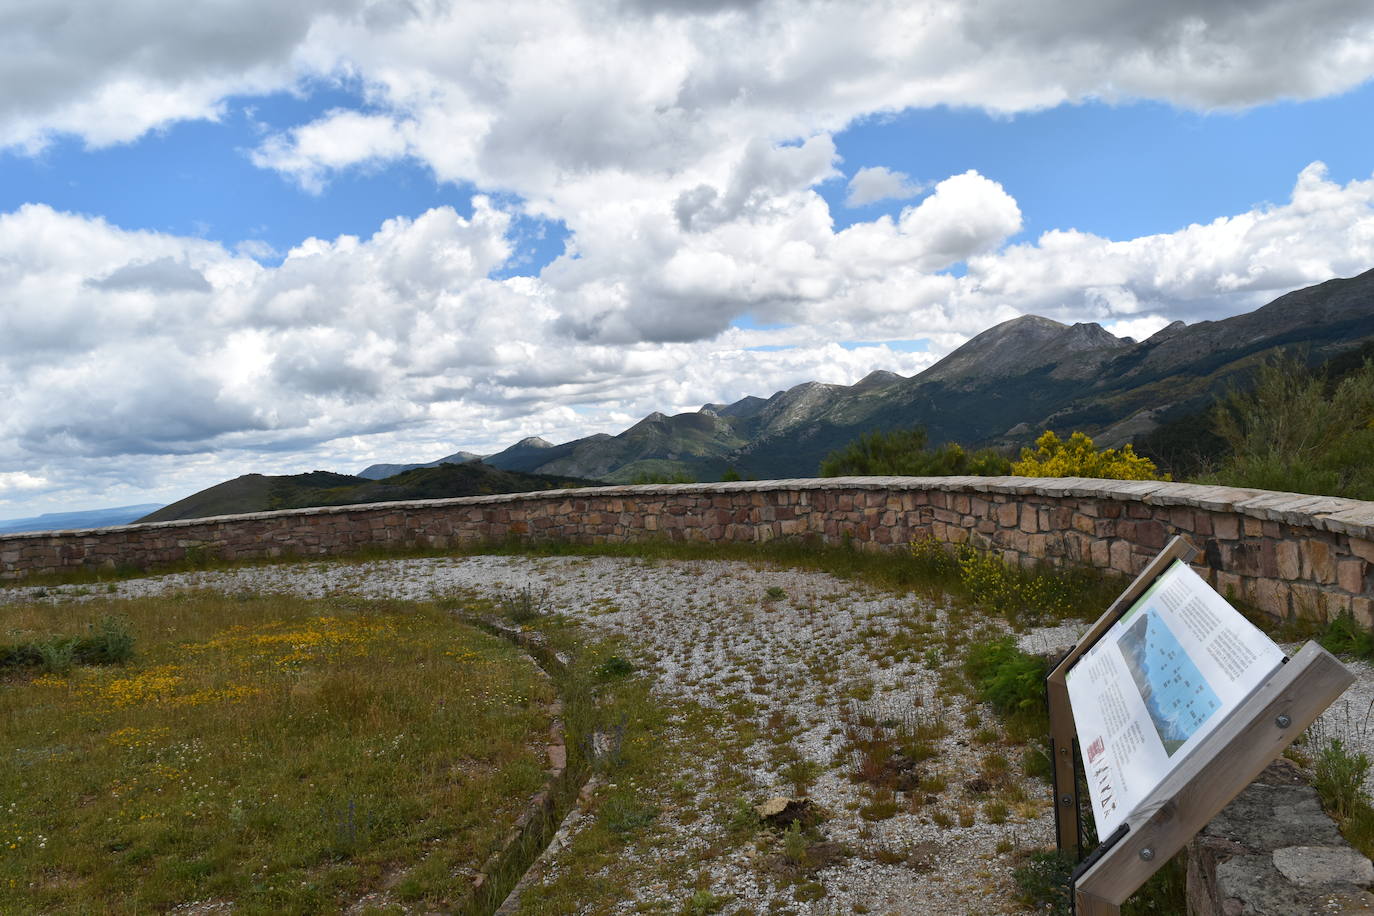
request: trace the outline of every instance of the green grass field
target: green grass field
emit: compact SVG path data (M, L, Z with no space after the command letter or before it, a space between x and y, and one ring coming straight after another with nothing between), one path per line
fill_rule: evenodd
M83 632L110 614L125 617L134 636L134 656L126 665L75 665L66 674L29 667L5 668L0 701L0 912L156 912L191 902L232 902L239 913L331 912L385 886L393 899L443 909L460 902L476 870L500 842L526 800L545 783L544 747L553 688L521 650L460 622L433 604L198 593L161 598L7 606L0 613L5 643Z

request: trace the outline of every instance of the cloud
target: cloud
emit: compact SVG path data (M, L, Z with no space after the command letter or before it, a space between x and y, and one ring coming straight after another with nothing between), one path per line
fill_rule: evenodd
M319 194L330 171L344 167L384 162L402 157L409 149L401 126L391 116L369 115L342 109L334 109L316 121L268 138L261 147L250 154L254 164L290 175L306 190Z
M124 265L100 280L87 279L86 283L93 288L108 291L131 290L142 290L156 293L179 292L211 292L212 288L202 273L186 264L169 257L163 257L149 262Z
M271 91L291 84L302 72L292 59L309 44L311 32L325 20L353 15L362 0L304 0L287 4L265 0L213 6L144 0L130 0L114 6L94 0L48 0L10 5L0 14L0 33L8 36L0 66L0 143L38 151L56 134L71 133L93 146L132 141L148 131L179 120L217 118L230 95Z
M0 498L16 494L40 490L49 486L49 482L45 478L25 472L0 472Z
M672 3L413 3L408 0L307 0L286 4L261 0L210 6L135 0L114 7L89 0L21 4L0 15L0 32L11 37L0 73L0 144L38 150L56 134L72 133L93 145L126 142L179 119L220 117L227 99L348 79L365 87L368 114L331 112L266 140L259 161L311 183L335 170L396 154L399 143L378 131L390 124L404 137L405 152L430 164L439 176L545 199L586 173L675 174L693 170L721 149L735 156L750 139L774 140L836 131L859 116L946 104L1012 113L1090 99L1153 99L1203 109L1244 107L1287 98L1312 98L1346 91L1374 75L1374 10L1357 0L1133 3L1128 0L1049 0L1031 5L1006 0L953 6L933 0L885 0L856 7L799 0L682 0Z
M886 199L906 199L918 195L925 187L919 183L912 182L909 176L899 171L894 171L882 166L860 168L852 177L848 184L845 205L852 208L864 206Z
M1252 308L1288 290L1374 265L1374 178L1337 185L1316 162L1297 175L1290 200L1162 234L1118 241L1066 229L1008 245L1021 224L1020 208L1000 184L973 171L947 177L917 206L836 232L814 182L828 180L827 145L812 148L780 147L740 158L718 187L736 214L707 226L683 228L670 200L607 221L537 277L490 278L511 254L512 214L479 194L468 217L441 206L412 219L389 219L370 236L303 240L273 267L201 239L123 230L100 220L29 204L0 218L0 395L0 461L6 493L97 493L96 499L140 501L134 485L169 488L168 499L248 470L280 473L500 448L531 433L558 440L621 429L653 410L680 411L815 380L849 384L877 367L912 375L990 324L1025 313L1101 324L1139 338L1168 319L1216 319ZM901 341L929 338L929 353L884 346L844 349L835 340ZM742 330L729 323L745 312L774 330ZM210 289L164 282L193 270ZM770 186L759 163L784 163ZM953 258L967 265L961 277L940 272Z

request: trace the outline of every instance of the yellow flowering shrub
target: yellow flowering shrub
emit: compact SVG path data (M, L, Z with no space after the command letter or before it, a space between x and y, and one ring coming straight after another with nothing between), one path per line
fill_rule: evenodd
M1023 448L1019 461L1013 462L1011 471L1014 475L1032 477L1081 477L1132 480L1169 480L1168 474L1161 476L1153 461L1134 453L1132 445L1127 444L1121 449L1096 450L1092 439L1082 432L1074 432L1066 443L1052 431L1046 430L1036 441L1036 449Z

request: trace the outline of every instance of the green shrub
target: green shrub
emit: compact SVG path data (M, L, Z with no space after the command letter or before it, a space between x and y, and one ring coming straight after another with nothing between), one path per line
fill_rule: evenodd
M1334 654L1358 657L1368 657L1374 654L1374 634L1355 621L1351 613L1347 612L1332 619L1318 640L1325 649Z
M626 677L634 673L636 669L632 663L618 655L610 655L596 667L595 674L599 680L608 681Z
M1072 912L1069 883L1075 865L1070 857L1053 850L1040 850L1027 855L1025 863L1013 870L1013 878L1018 888L1018 900L1035 912L1065 916ZM1181 852L1166 863L1129 898L1122 904L1122 916L1176 916L1186 911L1186 858Z
M76 661L85 664L119 664L127 661L133 656L134 635L127 620L119 616L105 615L93 628L92 634L75 642L74 653Z
M842 448L829 454L822 462L819 473L823 477L850 476L944 476L959 475L990 476L1007 474L1011 464L1006 457L987 449L971 453L956 443L948 443L937 448L929 448L928 437L923 427L909 429L877 430L862 434Z
M980 702L986 702L1005 718L1010 728L1025 738L1044 736L1049 730L1045 701L1046 664L1041 658L1021 651L1011 636L971 645L965 657L964 670Z
M64 675L70 672L74 664L74 642L70 640L56 639L51 639L37 643L35 647L39 657L39 669L43 672Z
M1365 361L1362 366L1337 379L1309 369L1291 356L1271 361L1258 372L1254 387L1246 393L1231 392L1212 412L1214 428L1231 449L1231 457L1206 481L1227 485L1374 500L1374 362Z

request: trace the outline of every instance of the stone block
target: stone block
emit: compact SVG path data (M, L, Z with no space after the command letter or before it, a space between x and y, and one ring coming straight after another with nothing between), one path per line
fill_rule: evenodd
M1362 594L1366 592L1366 577L1367 563L1363 559L1355 558L1347 558L1337 561L1337 583L1341 589L1354 594Z
M1351 536L1349 539L1349 549L1352 554L1368 562L1374 562L1374 541L1368 540L1363 538Z
M1239 539L1241 525L1238 517L1231 515L1215 515L1212 519L1213 529L1216 539L1226 541L1233 541Z
M1132 571L1131 547L1130 543L1124 540L1116 540L1110 546L1110 567L1115 570L1128 573Z
M1335 560L1331 545L1324 540L1312 538L1302 542L1302 577L1324 584L1330 584L1336 582L1336 571Z
M1301 572L1300 553L1298 543L1287 539L1274 542L1277 577L1289 580L1294 580L1299 578Z
M1290 588L1288 584L1278 580L1266 578L1262 578L1254 581L1251 591L1251 600L1264 612L1276 618L1282 619L1288 615L1290 607Z
M1017 524L1019 511L1018 505L1014 503L1004 503L996 507L996 519L998 524L1003 527L1013 527Z
M1323 589L1303 583L1296 583L1291 586L1292 606L1292 612L1302 619L1317 621L1327 621L1327 596Z
M1246 537L1259 537L1263 536L1263 524L1262 520L1254 517L1246 516L1243 520L1243 529Z
M1354 597L1351 603L1351 612L1356 622L1367 629L1374 629L1374 599L1363 597Z
M1279 577L1278 569L1276 543L1271 539L1265 539L1258 542L1259 550L1259 566L1261 575L1272 578Z
M1089 549L1089 553L1091 565L1095 568L1104 570L1110 568L1111 561L1110 556L1110 545L1108 541L1099 539L1091 542Z

